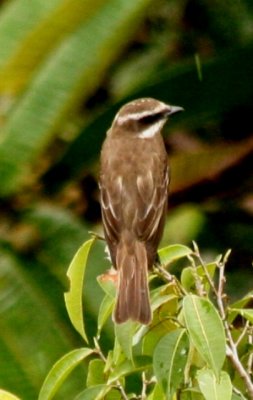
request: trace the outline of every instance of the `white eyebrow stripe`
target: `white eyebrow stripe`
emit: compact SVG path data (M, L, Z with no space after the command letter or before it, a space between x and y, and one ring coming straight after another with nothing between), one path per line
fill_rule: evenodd
M120 125L125 123L128 120L138 120L147 116L157 113L161 112L164 108L164 107L159 106L151 110L147 110L139 112L127 114L127 115L120 116L116 116L117 121Z
M142 130L140 134L137 135L138 138L145 139L154 137L160 130L163 125L164 125L164 121L162 120L157 122L146 129Z

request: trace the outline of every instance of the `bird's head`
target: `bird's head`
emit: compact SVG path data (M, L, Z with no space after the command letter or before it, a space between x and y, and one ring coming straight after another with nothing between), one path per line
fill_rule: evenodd
M184 110L182 107L168 105L162 102L152 98L142 98L130 102L124 105L115 116L112 126L109 132L109 135L115 135L130 134L138 137L139 138L151 138L160 133L163 126L170 115Z

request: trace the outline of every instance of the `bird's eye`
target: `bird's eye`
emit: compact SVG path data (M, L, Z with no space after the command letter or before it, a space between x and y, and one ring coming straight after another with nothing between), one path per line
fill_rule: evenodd
M162 118L162 113L155 113L157 114L152 114L144 117L140 119L140 123L147 125L152 124L158 121Z

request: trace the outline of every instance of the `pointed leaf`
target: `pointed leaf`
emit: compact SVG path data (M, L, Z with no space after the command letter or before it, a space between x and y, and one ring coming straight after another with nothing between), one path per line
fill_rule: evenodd
M85 242L77 252L74 257L71 263L67 272L67 275L70 281L70 291L64 294L65 302L69 317L74 327L80 334L87 343L88 340L85 331L84 321L83 316L83 304L82 300L84 275L87 263L88 255L91 247L95 240L94 238Z
M224 362L226 353L226 343L223 325L220 317L217 311L213 305L209 300L193 295L187 295L183 301L183 310L185 322L190 335L190 337L194 345L201 356L210 368L214 371L217 378L219 377L220 371Z
M59 360L56 362L48 374L42 386L40 391L38 400L48 400L52 399L60 387L75 367L83 360L93 353L93 350L88 348L77 349L72 351L65 355Z
M176 260L187 256L192 254L192 250L188 247L183 245L176 244L178 245L171 245L163 248L158 251L159 258L162 265L167 265L172 262Z
M188 337L184 329L178 329L169 333L162 338L157 345L154 352L153 362L154 366L154 370L156 377L158 381L162 387L164 392L168 397L168 399L172 399L173 393L179 388L183 381L184 377L184 370L187 360L189 345Z
M205 399L206 400L231 400L232 396L232 386L231 381L229 375L225 371L221 371L219 381L215 376L214 371L206 369L204 370L198 371L197 376L198 383L201 391Z

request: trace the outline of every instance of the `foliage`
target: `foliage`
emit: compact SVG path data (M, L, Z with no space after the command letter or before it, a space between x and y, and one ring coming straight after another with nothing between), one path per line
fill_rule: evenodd
M184 107L185 111L166 126L164 136L171 168L170 207L162 246L174 244L175 255L178 249L175 243L184 244L179 260L172 258L173 273L181 269L181 258L188 255L189 245L193 239L200 244L204 258L210 260L225 248L233 248L233 255L228 262L228 292L234 302L252 287L251 272L252 250L252 130L253 57L252 4L249 0L233 1L183 0L27 0L1 0L0 5L0 304L0 357L1 361L0 378L1 396L5 399L8 390L24 400L35 400L47 372L57 359L75 349L83 349L84 336L91 338L101 333L100 346L107 352L114 339L114 328L107 322L112 310L115 287L100 281L107 294L104 299L95 277L103 272L106 264L101 243L96 243L89 256L84 285L85 298L74 305L77 315L85 312L85 320L77 319L77 331L71 329L61 295L68 286L66 269L78 247L89 237L88 230L100 231L97 178L98 160L101 143L119 106L129 100L141 96L152 96ZM83 378L87 371L87 362L80 362L56 394L59 399L72 398L83 389ZM248 296L237 302L229 319L253 318L250 301ZM190 268L182 271L181 283L191 291L195 281ZM153 299L156 310L166 298L177 304L175 293L166 293ZM151 352L156 333L144 342L147 352ZM209 274L214 274L215 263L207 263ZM91 386L90 397L103 389ZM159 398L161 388L157 386L152 398ZM82 268L79 277L79 292L82 288ZM211 373L202 380L213 381ZM92 368L100 370L99 364L94 363ZM124 352L131 352L129 342ZM183 342L186 334L179 332ZM68 294L71 308L71 289ZM205 281L206 290L211 286Z
M85 342L89 342L90 347L74 350L62 357L49 372L40 391L39 400L48 400L53 398L59 387L77 364L85 358L94 355L89 362L86 387L75 399L153 399L157 398L171 400L175 399L220 400L242 399L246 398L253 399L253 383L250 376L252 369L252 315L245 310L248 302L242 303L240 307L227 304L224 288L225 279L224 270L228 258L229 252L223 257L219 256L211 265L203 262L196 244L193 250L180 245L167 247L159 251L159 255L163 255L163 264L155 267L151 280L162 277L163 281L151 291L151 302L154 315L151 323L148 327L132 321L114 326L114 343L111 349L103 351L100 342L103 327L110 316L115 296L115 275L105 274L98 280L104 292L104 299L99 310L96 336L88 339L84 331L80 332L79 326L84 327L83 315L76 312L74 305L81 301L80 286L80 270L85 271L88 255L92 243L90 239L80 249L74 258L69 268L71 298L64 296L71 322L82 336ZM188 277L179 280L166 270L175 259L183 259L190 264L186 269ZM242 326L238 329L234 323L238 315L244 315ZM214 284L216 272L218 276L218 284ZM228 323L232 316L233 322Z

